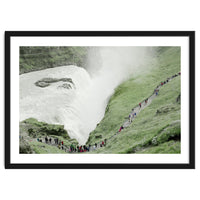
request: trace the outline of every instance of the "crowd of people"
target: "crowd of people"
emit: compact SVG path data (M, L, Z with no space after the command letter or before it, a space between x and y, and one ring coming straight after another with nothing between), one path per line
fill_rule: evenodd
M54 143L52 142L52 138L50 137L49 139L46 135L44 139L44 140L46 144L53 145L57 146L58 148L66 151L67 152L79 152L77 153L82 152L88 152L94 150L96 150L98 148L98 144L96 143L93 145L89 144L87 147L87 145L83 145L77 146L72 143L69 147L65 146L63 141L59 140L58 138L54 138ZM103 147L107 145L106 144L107 139L104 139L99 145L99 147ZM38 143L39 142L43 142L42 139L37 138Z
M66 151L67 152L88 152L92 150L92 151L97 149L98 147L97 143L96 143L93 145L89 144L87 147L87 145L83 145L77 146L73 144L69 145L71 146L69 147L64 146L64 142L59 140L58 138L54 138L54 143L58 148ZM178 72L180 73L174 75L170 78L168 78L164 81L161 82L156 88L153 93L154 94L158 95L159 89L162 86L169 82L169 80L173 78L179 76L177 75L181 75L181 72ZM130 123L131 123L134 117L136 117L136 112L134 112L134 108L133 108L131 113L128 118ZM52 138L48 138L46 135L45 139L45 143L48 144L52 144ZM107 139L104 139L99 145L99 147L103 147L107 145L106 144ZM119 129L118 132L118 133L122 131L124 128L123 124ZM150 98L148 98L144 100L145 104L147 104L149 99ZM42 142L42 139L37 138L38 143L39 142ZM142 107L142 103L140 101L139 106L140 109Z
M64 147L62 148L62 147L64 144L65 143L57 138L54 138L54 144L61 148L64 149ZM52 138L50 137L49 139L46 135L44 139L46 144L52 144L53 146ZM38 143L39 142L43 142L42 139L37 138Z
M73 144L70 145L69 152L87 152L95 150L98 148L98 144L96 143L93 145L89 144L88 146L86 145L82 145L78 146L80 145L77 146ZM103 147L107 145L106 144L107 139L104 139L99 145L99 147Z

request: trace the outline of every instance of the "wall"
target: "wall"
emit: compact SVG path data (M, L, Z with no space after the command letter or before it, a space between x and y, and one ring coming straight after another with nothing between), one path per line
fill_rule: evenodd
M199 157L200 149L199 125L196 131L196 170L4 170L4 133L3 126L4 114L2 111L1 116L1 148L0 158L1 162L0 169L0 190L2 199L10 200L13 199L28 200L43 199L53 200L63 198L70 199L139 199L170 200L177 199L200 199L199 189L200 181L200 161ZM120 1L98 1L87 0L83 1L79 0L71 1L62 0L54 1L29 1L21 0L17 1L12 0L1 2L0 11L1 49L0 47L1 77L1 91L3 94L4 88L4 31L7 30L196 30L197 44L199 39L200 33L198 2L197 0L185 1L178 1L170 0L166 1L152 0L134 1L130 0ZM200 99L199 91L195 96L198 103ZM196 78L199 76L200 68L196 68ZM4 111L3 98L1 98L1 110ZM196 107L196 111L200 110L199 103ZM200 121L199 116L196 116L196 122ZM199 87L200 79L195 81ZM200 54L197 46L197 51L196 55ZM196 66L200 65L198 57L198 62Z

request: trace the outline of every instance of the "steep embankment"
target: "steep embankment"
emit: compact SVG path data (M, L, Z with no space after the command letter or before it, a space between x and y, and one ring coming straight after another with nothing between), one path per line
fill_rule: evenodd
M60 66L73 65L81 66L83 67L86 63L88 51L89 47L20 47L20 74L27 73L27 72L36 71L48 68L56 67Z
M40 122L34 118L30 118L20 122L20 153L43 153L41 154L50 153L66 153L62 149L58 148L59 146L55 144L54 139L58 139L58 144L62 141L64 142L64 147L69 146L73 143L75 145L79 144L78 143L75 139L71 139L68 134L63 125L49 124L44 122ZM46 135L49 140L51 137L52 143L48 142L48 144L45 144L45 139ZM37 141L39 140L40 142Z
M154 99L150 105L140 112L132 124L110 140L107 143L106 147L99 148L95 153L180 153L180 102L175 101L180 94L180 77L177 77L171 81L160 89L159 95ZM115 91L109 102L104 118L94 131L90 135L87 144L91 144L98 143L104 139L109 138L118 131L119 128L127 118L132 108L136 107L139 103L152 94L154 89L163 81L180 71L180 47L163 47L158 49L157 54L149 65L153 69L148 74L144 74L130 79L119 86Z

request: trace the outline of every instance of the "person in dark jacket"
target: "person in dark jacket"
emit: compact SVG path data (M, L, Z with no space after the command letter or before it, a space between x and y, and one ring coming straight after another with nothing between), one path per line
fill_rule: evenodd
M132 117L130 113L129 117L129 121L131 124L132 120Z
M106 147L106 145L107 139L105 137L104 141Z

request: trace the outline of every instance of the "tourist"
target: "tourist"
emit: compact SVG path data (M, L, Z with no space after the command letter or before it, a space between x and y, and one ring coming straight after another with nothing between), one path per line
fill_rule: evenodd
M132 118L130 114L129 116L129 122L131 123L132 122Z
M82 149L82 144L79 148L79 152L83 152L81 151Z
M70 146L71 153L72 152L73 152L74 149L72 148L74 147L72 143Z
M118 132L122 132L121 131L123 128L123 126L121 126Z
M105 145L106 146L107 139L104 139Z
M45 139L45 143L48 143L48 139L46 135Z

